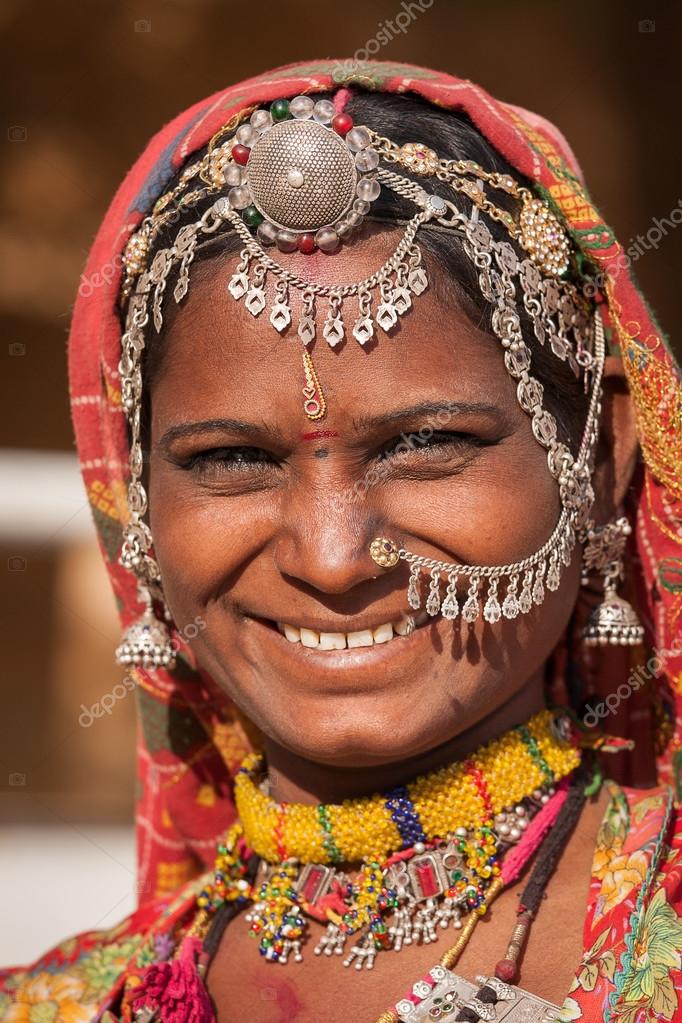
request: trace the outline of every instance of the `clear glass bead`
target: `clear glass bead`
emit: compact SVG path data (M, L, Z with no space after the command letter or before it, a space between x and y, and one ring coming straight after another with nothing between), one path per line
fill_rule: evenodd
M289 109L292 116L298 119L307 119L311 117L315 106L314 102L309 96L299 95L290 101Z
M258 109L251 114L250 123L254 128L260 132L267 130L273 123L273 119L271 114L268 110Z
M238 210L243 209L251 203L251 195L250 191L246 185L239 185L230 189L228 193L228 198L232 207Z
M320 123L325 124L329 124L335 113L335 109L333 103L328 100L319 100L314 104L313 113L313 118Z
M369 146L371 140L369 132L367 128L363 126L356 126L350 130L346 136L346 142L349 148L353 151L359 151Z
M278 229L273 224L266 220L263 220L257 229L257 238L260 243L265 246L274 244L276 241L277 233Z
M242 184L244 179L244 169L236 164L230 164L225 168L224 176L226 184L233 186L237 186Z
M293 252L297 247L297 237L295 233L285 230L278 230L276 236L276 243L281 252Z
M365 201L361 199L356 199L353 203L353 210L358 213L364 215L369 212L370 208L370 203Z
M355 166L362 172L368 172L377 168L379 164L379 155L377 151L371 148L367 148L357 153L355 159Z
M324 252L330 253L336 250L339 245L339 236L332 228L321 228L315 235L315 241L319 249Z
M237 130L235 135L237 142L249 148L256 142L259 137L259 131L250 124L242 124Z
M368 202L374 201L380 195L380 183L374 178L365 178L358 183L356 191L358 198Z

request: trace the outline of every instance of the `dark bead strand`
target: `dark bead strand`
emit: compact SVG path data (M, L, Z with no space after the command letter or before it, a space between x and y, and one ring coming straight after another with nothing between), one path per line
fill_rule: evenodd
M203 942L202 950L203 954L202 958L208 968L216 954L225 929L232 920L250 904L248 899L245 898L223 903L213 919ZM252 855L248 861L245 878L250 884L254 882L260 860L257 855Z
M535 865L528 882L521 895L518 909L519 921L515 926L507 951L507 956L496 965L495 974L506 983L512 983L518 976L521 955L525 946L532 921L536 915L550 879L554 871L568 839L575 827L582 811L586 797L585 789L587 780L584 770L580 768L575 772L567 798L557 817L555 824L543 842Z

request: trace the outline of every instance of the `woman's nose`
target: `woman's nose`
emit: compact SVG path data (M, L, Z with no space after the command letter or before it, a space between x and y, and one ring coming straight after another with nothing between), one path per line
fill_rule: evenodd
M353 495L342 491L317 488L308 490L305 494L289 498L283 511L280 530L275 542L274 557L279 571L325 593L343 593L365 580L376 578L379 572L369 553L369 543L378 530L376 519L364 501L354 500Z

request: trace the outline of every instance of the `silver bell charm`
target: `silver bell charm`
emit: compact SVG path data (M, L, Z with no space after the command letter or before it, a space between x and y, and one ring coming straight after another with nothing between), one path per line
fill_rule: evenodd
M167 625L155 616L150 592L146 587L140 586L140 595L145 600L146 606L143 615L124 631L122 640L115 653L117 663L124 666L139 666L150 669L157 668L172 668L175 663L175 652Z
M635 611L629 602L617 594L617 584L623 575L623 554L627 538L632 530L627 518L622 517L603 526L593 526L587 530L587 542L583 556L583 584L587 583L587 577L592 571L601 574L604 579L604 598L591 612L581 635L586 646L609 645L640 645L644 638L644 630Z
M604 599L592 611L583 630L583 641L587 646L608 645L639 645L643 642L644 630L635 611L629 602L617 594L614 586L607 586L605 590Z

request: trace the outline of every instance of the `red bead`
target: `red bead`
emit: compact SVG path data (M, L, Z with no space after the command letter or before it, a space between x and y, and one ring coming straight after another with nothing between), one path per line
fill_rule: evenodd
M340 135L346 135L353 126L353 121L350 115L343 113L338 113L332 118L331 123L332 128Z
M502 981L506 983L513 983L517 976L517 963L513 960L507 959L503 959L496 964L495 969L495 976Z
M244 146L240 144L235 144L232 149L232 155L235 162L243 167L247 164L250 154L250 148Z
M299 236L297 244L299 251L305 254L309 254L313 252L316 247L314 235L309 233L306 233Z

